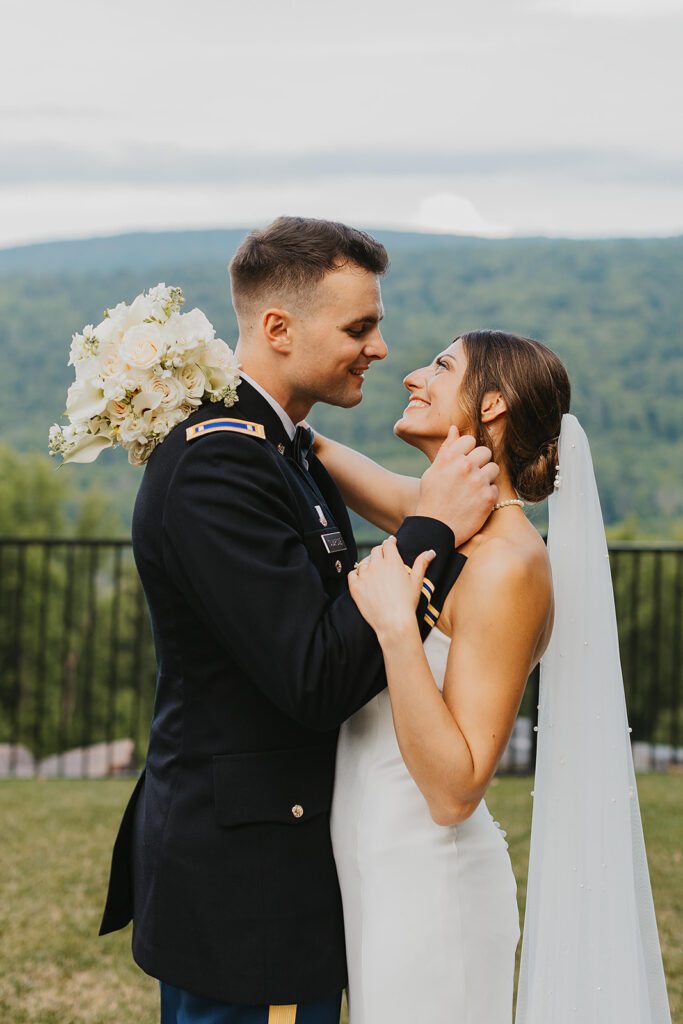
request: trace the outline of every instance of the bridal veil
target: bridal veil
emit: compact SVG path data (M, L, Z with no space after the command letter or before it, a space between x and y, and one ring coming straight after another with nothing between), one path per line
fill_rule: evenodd
M556 490L549 500L548 549L552 567L555 602L555 623L552 638L541 664L538 739L527 894L515 1024L671 1024L638 799L620 661L613 590L601 509L587 437L573 414L562 417Z

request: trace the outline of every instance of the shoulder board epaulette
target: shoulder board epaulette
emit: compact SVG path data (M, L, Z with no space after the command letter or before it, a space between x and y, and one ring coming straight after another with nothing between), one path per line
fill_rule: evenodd
M265 429L262 424L239 419L216 419L205 420L186 429L186 441L190 441L204 435L216 432L226 431L247 434L265 439L266 435Z

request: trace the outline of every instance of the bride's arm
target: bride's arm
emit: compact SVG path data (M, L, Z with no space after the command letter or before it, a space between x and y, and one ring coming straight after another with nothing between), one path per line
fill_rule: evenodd
M406 570L391 565L395 551L386 552L382 564L375 553L374 579L372 565L349 576L350 590L362 613L375 629L382 647L397 738L406 765L425 798L434 821L444 826L465 820L478 806L509 740L549 610L549 587L544 574L531 567L506 543L491 540L470 558L457 587L454 639L450 647L443 692L439 692L426 657L416 624L406 616L411 607L403 579Z
M342 444L316 433L314 451L334 479L346 504L364 518L388 533L395 533L405 518L413 514L418 502L420 486L419 479L391 472L369 458Z

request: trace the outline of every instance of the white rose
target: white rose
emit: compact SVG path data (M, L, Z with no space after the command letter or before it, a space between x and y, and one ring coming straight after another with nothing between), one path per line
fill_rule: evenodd
M125 325L121 317L110 317L105 318L96 328L94 332L100 341L101 345L100 353L110 347L117 349L125 331Z
M128 460L131 465L136 466L143 466L149 458L157 444L157 440L151 439L150 440L133 442L128 448Z
M119 350L120 357L128 366L138 369L150 369L161 360L164 352L165 346L159 325L151 323L149 324L139 324L128 329L125 334Z
M172 376L163 378L155 377L149 386L149 392L158 396L160 400L159 404L162 409L171 410L178 408L185 398L185 388L181 382L176 378Z
M196 307L184 314L178 316L181 326L182 336L189 345L193 346L200 343L211 343L215 338L215 330L203 312Z
M121 420L129 413L129 403L113 398L108 401L106 408L106 414L113 420Z
M106 377L122 373L125 369L125 364L119 355L120 341L123 336L121 333L121 338L103 344L98 356L100 361L102 374Z
M236 374L239 368L239 364L235 355L228 345L221 339L214 338L203 347L200 363L204 369L211 368L222 369L225 373Z
M141 439L142 434L139 425L139 421L135 418L131 416L123 420L119 425L119 430L118 435L120 443L125 445L130 444Z
M189 363L182 367L177 374L177 378L184 387L186 392L187 398L193 404L199 404L200 401L206 389L207 382L205 373L199 365L194 363Z

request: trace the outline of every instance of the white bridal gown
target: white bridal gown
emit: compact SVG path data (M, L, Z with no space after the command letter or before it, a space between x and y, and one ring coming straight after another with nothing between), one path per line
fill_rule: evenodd
M483 799L468 820L454 826L439 826L431 819L427 805L404 763L396 739L388 690L382 692L341 726L331 822L333 844L343 899L349 979L350 1024L507 1024L511 1023L515 953L520 933L515 881L504 833L494 821ZM437 684L442 688L450 638L434 627L425 642L425 652Z

